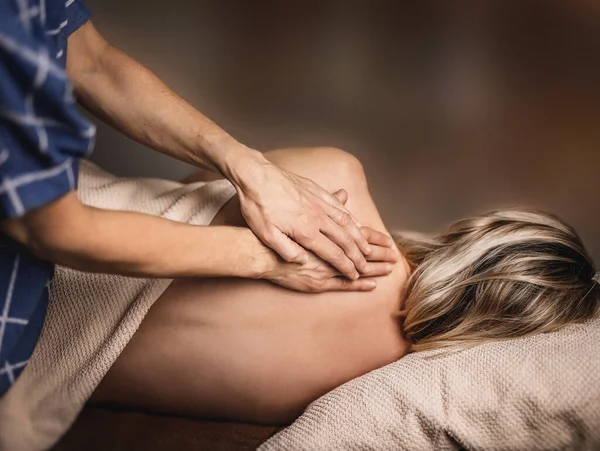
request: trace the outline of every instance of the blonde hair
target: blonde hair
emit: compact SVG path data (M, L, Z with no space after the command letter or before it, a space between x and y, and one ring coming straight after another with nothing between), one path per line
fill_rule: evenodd
M442 348L463 348L490 341L502 340L557 330L565 325L583 321L596 315L600 309L600 286L593 263L575 230L552 215L528 210L502 210L459 221L440 233L430 236L401 232L394 236L400 250L408 261L412 271L407 287L403 308L400 312L406 337L412 340L414 351Z

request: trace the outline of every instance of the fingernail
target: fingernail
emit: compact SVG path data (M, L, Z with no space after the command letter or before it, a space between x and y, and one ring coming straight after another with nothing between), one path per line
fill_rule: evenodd
M365 246L365 251L366 255L370 255L371 254L373 250L371 246L367 246L366 248Z
M378 283L374 280L369 280L365 282L368 288L376 288L377 284Z
M393 269L393 266L390 264L386 264L385 266L385 270L387 273L391 273Z

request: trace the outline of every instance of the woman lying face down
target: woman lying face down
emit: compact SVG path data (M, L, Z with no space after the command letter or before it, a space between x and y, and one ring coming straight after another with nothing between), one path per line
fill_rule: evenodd
M342 383L397 360L412 351L443 348L453 349L549 331L592 317L600 310L600 291L593 264L575 231L557 219L541 213L514 210L496 212L457 222L441 233L428 237L401 232L395 236L400 252L389 275L378 278L375 291L308 294L290 291L261 280L216 279L194 280L175 280L149 311L141 326L96 391L91 401L193 416L272 424L287 424L299 416L309 403ZM270 151L268 158L285 169L310 178L328 190L347 189L349 196L347 207L361 223L379 230L386 230L369 194L363 170L355 158L336 149ZM231 200L214 219L213 225L244 225L236 198Z

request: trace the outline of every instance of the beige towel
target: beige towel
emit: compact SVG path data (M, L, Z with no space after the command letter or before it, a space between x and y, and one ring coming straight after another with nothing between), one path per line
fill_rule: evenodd
M600 450L600 317L581 325L574 325L555 333L484 345L461 352L432 359L423 358L435 352L413 354L385 367L353 380L315 401L295 423L266 442L258 451L351 450L453 450L462 448L476 450Z
M16 382L0 400L0 451L21 451L47 449L68 429L91 394L133 335L151 306L170 284L170 280L130 278L110 275L89 274L58 267L53 281L47 318L38 344L30 361ZM136 211L197 225L208 225L221 207L235 194L235 189L225 180L185 185L166 180L119 178L105 172L90 163L82 162L78 192L81 201L94 207Z

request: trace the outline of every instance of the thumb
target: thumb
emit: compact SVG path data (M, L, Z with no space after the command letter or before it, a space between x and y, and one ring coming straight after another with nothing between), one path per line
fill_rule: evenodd
M341 189L332 194L341 202L341 203L345 205L348 199L348 194L346 190L342 189Z

